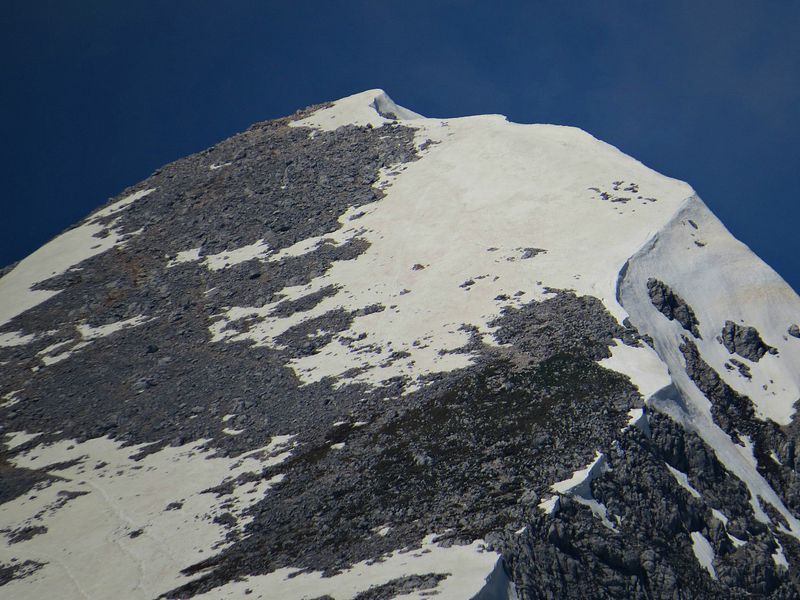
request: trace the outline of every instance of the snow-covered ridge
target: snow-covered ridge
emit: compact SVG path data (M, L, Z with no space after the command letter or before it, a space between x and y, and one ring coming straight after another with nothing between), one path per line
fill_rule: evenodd
M644 280L655 278L665 282L692 307L698 319L701 339L692 338L706 362L718 372L728 385L753 400L760 415L786 425L793 414L793 405L800 397L800 342L787 334L788 328L800 318L800 298L785 281L746 246L734 238L699 198L694 196L684 203L669 222L632 258L620 290L627 311L633 309L648 314L647 329L652 325L657 349L662 358L672 369L677 347L668 355L663 345L673 343L686 333L677 322L658 318L660 314L652 314ZM767 343L777 349L777 354L766 354L758 363L737 357L746 362L750 370L751 380L724 366L733 357L718 339L727 320L755 327Z
M470 340L462 324L476 325L486 343L494 344L490 323L504 307L548 297L548 289L569 289L600 298L620 322L627 314L616 301L616 282L621 267L669 219L692 192L688 185L661 175L581 130L563 126L514 124L497 115L429 120L397 106L381 90L371 90L336 102L291 125L326 131L348 124L379 126L396 122L382 115L398 116L400 124L413 128L421 159L389 169L376 185L386 193L382 200L360 208L360 218L352 223L343 215L340 229L327 237L338 245L359 236L370 243L369 249L355 260L336 262L328 272L305 285L282 289L284 299L295 300L331 285L340 291L307 310L285 318L270 316L275 306L229 308L211 328L215 340L251 340L257 344L275 345L275 338L292 326L340 307L353 310L377 304L387 309L357 317L350 330L340 333L316 354L294 360L291 365L302 381L311 382L357 369L357 380L376 384L398 375L414 380L430 372L447 371L470 365L470 355L456 352ZM248 317L264 319L241 334L226 328L229 322ZM355 348L348 340L364 340ZM314 239L304 246L312 251Z
M311 127L322 130L332 130L345 125L352 125L380 127L384 124L398 119L403 121L421 119L425 119L421 115L397 105L382 89L372 89L337 100L330 108L316 111L304 119L295 121L289 124L294 127Z
M800 398L800 342L785 333L800 315L800 298L778 275L743 244L735 239L696 195L683 203L670 220L628 262L620 277L619 299L640 332L651 336L657 353L669 370L672 381L670 387L678 392L681 400L677 403L671 394L656 395L653 400L657 408L698 434L712 448L723 465L748 486L755 516L765 523L771 522L763 507L764 503L772 505L786 520L792 535L800 539L800 523L758 471L749 440L743 438L738 445L713 420L710 402L689 376L681 346L686 338L696 345L703 360L721 376L726 383L752 400L758 417L771 419L780 424L788 424L793 416L795 402ZM767 354L758 362L748 361L752 378L748 380L724 367L731 355L718 338L727 320L756 327L767 344L777 348L777 354ZM668 320L654 307L648 294L647 281L652 278L663 281L690 305L698 320L700 337L691 336L677 321Z
M386 198L368 208L356 227L344 227L332 237L364 236L372 245L366 254L304 287L284 290L293 299L329 284L340 285L349 304L392 303L397 309L357 320L352 333L371 333L392 323L393 345L413 352L401 332L446 351L457 347L467 334L453 330L446 315L458 314L462 322L476 324L491 342L488 320L505 304L494 297L522 291L524 301L545 298L548 288L569 289L599 298L619 321L635 312L648 314L639 321L648 334L652 323L658 358L648 349L617 348L603 365L630 374L647 398L670 382L667 372L683 371L683 356L667 353L659 339L677 341L686 331L654 310L647 295L646 280L655 277L670 286L695 310L702 338L695 340L702 356L732 388L752 398L760 415L786 425L800 396L800 341L786 333L800 318L800 298L780 276L731 235L687 184L661 175L581 130L562 126L514 124L497 115L449 119L403 118L404 109L395 110L401 124L415 129L418 145L425 145L420 159L385 179ZM375 107L397 107L382 90L372 90L340 100L292 125L329 130L347 123L377 126L388 122ZM758 329L766 344L776 349L756 363L743 358L750 370L750 379L725 365L732 357L718 339L727 320ZM312 381L344 360L336 345L296 366L300 375ZM308 318L344 301L340 294L319 306ZM538 249L531 259L522 260L523 248ZM465 293L458 294L453 287L472 280ZM358 272L369 272L369 281L359 281Z

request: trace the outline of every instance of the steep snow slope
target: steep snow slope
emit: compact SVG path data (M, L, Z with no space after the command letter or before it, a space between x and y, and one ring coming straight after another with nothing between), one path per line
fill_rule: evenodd
M731 387L752 399L759 419L769 418L779 424L789 424L800 395L800 342L786 333L800 315L800 299L786 283L743 244L735 240L697 196L691 196L668 223L631 258L620 279L620 300L641 332L651 335L657 352L669 369L673 381L684 403L659 402L659 407L697 432L714 449L722 463L748 486L756 515L769 522L758 500L772 504L786 519L794 537L800 536L800 524L756 469L756 461L746 441L736 443L715 423L711 413L711 403L689 376L680 347L688 337L697 345L703 358ZM769 344L777 349L777 354L766 353L758 362L748 360L752 379L724 367L731 356L719 339L726 320L755 327ZM652 278L663 280L691 306L699 322L700 339L695 338L675 320L670 321L654 309L648 294L647 281Z
M631 258L620 285L621 301L640 327L653 336L660 353L672 372L678 372L683 360L676 348L682 335L689 335L697 345L703 357L731 387L753 399L760 418L769 418L780 424L788 424L794 412L794 404L800 397L800 342L786 334L800 314L800 299L787 283L744 245L733 237L697 196L692 196L676 212L669 222ZM727 320L757 328L767 344L778 350L776 354L767 353L758 361L747 360L751 379L723 366L732 356L719 339ZM701 339L695 339L675 321L659 319L661 315L653 312L646 285L649 277L665 281L693 308L698 320Z
M280 302L298 300L333 285L340 291L307 311L282 318L268 318L241 334L229 329L230 322L245 318L266 317L275 312L278 302L260 307L231 307L212 328L215 340L246 340L268 345L289 328L314 319L338 306L362 306L381 304L390 309L357 317L350 329L335 336L319 353L293 361L295 372L307 383L358 371L355 380L376 383L398 376L416 377L470 365L469 354L458 351L470 341L470 333L460 328L462 323L475 325L486 343L492 343L490 323L504 307L546 298L550 287L598 297L620 321L627 315L616 301L616 283L621 266L667 222L692 191L686 184L663 176L581 130L569 127L513 124L501 116L490 115L452 119L417 118L403 123L413 127L422 159L396 168L388 165L378 186L387 193L382 200L341 217L342 229L326 237L339 245L356 238L368 240L370 248L355 260L336 263L332 269L305 285L284 288ZM376 89L342 100L291 125L329 130L346 123L377 126L386 121L373 107L392 103ZM308 250L323 238L297 242ZM356 338L362 351L355 351L349 341Z

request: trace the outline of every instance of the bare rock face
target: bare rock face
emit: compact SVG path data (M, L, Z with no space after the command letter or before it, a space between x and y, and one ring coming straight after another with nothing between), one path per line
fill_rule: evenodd
M722 342L726 349L732 354L737 354L742 357L752 361L757 362L767 353L775 354L778 351L764 342L756 328L748 326L741 326L727 319L722 330L721 337Z
M652 278L647 281L647 288L652 304L665 316L670 320L676 320L686 330L692 333L695 338L700 338L699 323L691 307L665 283L656 279Z

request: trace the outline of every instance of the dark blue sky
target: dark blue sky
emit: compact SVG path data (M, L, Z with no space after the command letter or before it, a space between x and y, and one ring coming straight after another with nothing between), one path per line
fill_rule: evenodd
M665 174L689 181L728 227L800 291L798 177L798 139L800 132L800 3L787 1L547 2L416 1L223 1L187 0L118 2L105 0L50 1L4 0L0 14L2 214L0 218L0 265L19 259L123 189L147 176L160 165L204 148L258 121L288 114L301 107L374 87L384 88L399 104L431 117L500 112L517 121L577 125Z

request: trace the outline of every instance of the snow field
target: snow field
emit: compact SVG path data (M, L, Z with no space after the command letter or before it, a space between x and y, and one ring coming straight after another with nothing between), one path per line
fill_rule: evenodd
M471 339L463 324L474 325L485 343L496 344L490 324L505 308L548 297L548 289L565 289L599 298L620 323L628 315L641 332L653 336L655 349L617 344L601 365L629 376L647 402L699 434L729 471L746 483L757 519L770 523L761 503L768 502L788 521L790 534L800 539L800 524L758 472L749 438L737 445L712 421L709 403L688 376L679 346L684 335L696 343L704 360L734 389L752 398L760 416L787 425L800 395L800 341L784 335L800 314L800 300L783 280L729 234L686 184L660 175L587 133L568 127L514 124L497 115L431 120L395 105L381 90L373 90L345 98L290 125L311 128L310 136L348 124L383 126L392 112L402 125L414 128L420 160L385 168L376 186L387 194L378 202L346 211L339 230L274 252L263 240L209 256L192 247L171 258L168 267L195 260L213 271L250 260L274 262L312 252L322 243L340 245L361 237L371 246L354 260L335 262L328 272L305 285L283 288L279 301L259 307L226 307L209 327L213 343L246 340L273 348L288 329L338 308L352 311L379 303L385 310L355 317L352 326L314 354L289 362L301 381L309 383L329 377L377 385L395 376L407 377L411 391L423 375L470 366L472 357L462 349ZM0 549L0 562L31 560L47 564L27 579L6 584L13 598L154 597L188 581L179 571L225 546L226 529L212 520L222 509L213 494L199 493L231 477L286 460L291 436L280 436L267 447L233 459L217 457L200 442L161 450L134 463L129 457L141 447L123 448L107 439L40 445L13 458L17 466L34 469L78 459L17 502L0 505L0 530L45 524L48 531ZM436 588L440 598L468 598L482 590L500 558L478 540L467 546L442 547L429 535L416 550L397 550L377 561L361 562L332 577L287 568L227 584L200 597L232 599L253 590L253 598L307 598L326 593L340 600L402 576L431 573L449 574ZM102 210L32 254L0 280L0 326L59 292L30 288L124 241L113 223L102 225L153 189L139 191ZM732 356L716 339L726 319L758 328L765 342L779 350L756 363L736 356L751 368L752 380L723 367ZM701 341L665 318L651 305L645 283L650 276L662 280L689 303L700 321ZM554 494L570 494L612 529L605 507L591 497L591 481L609 468L599 451L591 464L551 487ZM93 340L145 322L144 316L104 326L77 325L82 340L63 352L68 342L54 343L39 353L45 365L63 360ZM243 513L280 481L280 477L235 488L232 508L241 529L248 520ZM281 301L299 299L332 285L338 292L309 309L282 318L273 314ZM690 533L695 558L715 579L713 547L699 531ZM19 332L0 333L0 347L30 343L35 337ZM9 433L5 446L14 449L35 439L37 433ZM632 408L629 424L647 430L646 411ZM227 326L248 316L260 319L243 334ZM699 498L684 472L668 467L680 486ZM558 510L559 495L553 495L538 506L547 513ZM788 565L781 545L771 557L779 567ZM13 392L4 396L5 406L18 401ZM728 520L716 508L712 513L725 524ZM423 590L400 598L424 598ZM355 368L359 374L347 379L342 376ZM680 402L666 392L679 390ZM164 510L178 500L180 509ZM385 526L376 535L391 534Z
M280 482L281 476L236 487L231 495L220 497L202 491L239 475L282 462L291 454L290 436L278 436L265 448L232 459L217 456L200 441L178 447L167 447L136 462L130 459L146 446L124 446L104 437L81 443L66 441L33 447L12 459L17 467L48 470L49 465L76 460L76 464L52 469L55 479L41 483L17 501L0 505L0 530L6 530L4 538L23 527L44 526L47 531L11 545L7 538L0 546L0 563L9 564L31 560L45 565L30 577L9 582L3 588L8 597L19 600L47 598L74 599L104 599L113 597L149 600L191 580L179 572L226 546L227 527L213 521L215 515L228 511L238 518L237 530L241 530L250 519L243 514L248 507L261 500L272 486ZM23 432L11 434L5 445L18 446L35 437Z
M251 340L257 344L273 345L275 337L292 326L340 307L351 310L378 303L387 310L355 318L352 328L338 335L318 353L292 361L291 366L305 383L338 376L352 369L364 369L353 380L376 384L398 375L415 382L422 375L461 368L472 363L468 354L455 352L469 341L469 333L460 329L463 323L477 326L486 343L495 343L488 323L505 307L547 297L547 288L569 289L600 298L620 321L626 314L616 302L616 279L621 267L675 211L692 190L685 184L663 176L582 131L568 127L514 124L497 115L442 120L417 117L400 123L414 128L417 145L433 140L417 161L388 169L378 185L387 193L379 202L359 208L365 213L354 225L342 218L343 227L331 236L338 244L357 236L371 243L366 252L353 260L336 262L329 271L306 286L282 289L286 299L293 300L332 284L340 291L312 309L283 319L269 316L274 307L230 307L211 328L214 339ZM386 122L373 107L390 101L379 89L346 98L293 124L327 130L349 123L378 126ZM589 188L611 188L619 181L635 182L638 190L627 203L603 201ZM248 316L265 318L246 333L223 332L227 322ZM295 246L311 251L320 240L316 238ZM363 342L354 348L342 340L364 335ZM526 249L545 250L526 259ZM409 353L399 359L394 352Z

